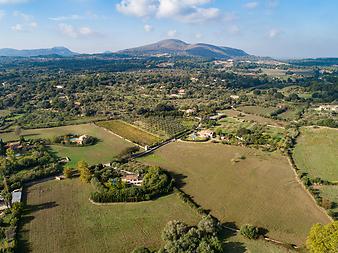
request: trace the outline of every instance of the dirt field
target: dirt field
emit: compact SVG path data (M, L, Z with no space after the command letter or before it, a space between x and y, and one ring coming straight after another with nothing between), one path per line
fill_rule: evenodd
M146 163L159 165L175 173L178 183L182 185L184 191L191 195L203 207L211 210L212 214L225 222L235 222L237 226L248 223L268 229L268 235L276 239L298 244L303 244L311 225L318 222L323 223L329 222L327 216L319 209L297 181L293 172L290 167L286 158L278 154L273 154L247 148L208 143L181 143L170 144L154 152L156 154L140 159ZM234 163L230 160L241 155L247 158Z
M95 137L99 139L99 142L95 145L83 147L68 147L60 145L53 145L52 148L57 152L58 156L63 157L68 156L71 160L69 165L73 166L80 160L84 160L91 164L109 162L125 148L133 146L132 144L116 136L93 124L82 124L78 125L75 125L51 128L34 129L22 131L22 133L25 138L50 138L70 133L79 134L87 134ZM13 132L9 133L1 134L1 138L5 141L16 139L18 138Z
M160 234L166 223L171 220L178 219L192 225L197 223L200 217L174 194L161 198L155 201L138 203L118 203L108 206L97 206L90 203L88 197L91 190L90 184L83 184L77 179L60 181L50 181L29 187L26 193L27 205L28 209L23 219L23 226L19 234L19 252L54 253L58 252L87 253L109 252L120 253L130 253L135 247L146 246L156 250L162 243Z

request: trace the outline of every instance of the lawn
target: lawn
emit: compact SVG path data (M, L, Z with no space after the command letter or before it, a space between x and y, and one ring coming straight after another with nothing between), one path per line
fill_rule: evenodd
M60 145L52 145L53 150L57 152L58 156L63 157L69 157L71 160L68 165L73 166L80 160L84 160L91 164L102 163L111 161L113 158L126 148L132 146L132 144L93 124L82 124L80 125L75 125L51 128L33 129L23 131L22 134L26 139L31 138L49 138L70 133L79 134L87 134L95 137L99 139L99 142L95 145L83 147L68 147ZM5 141L14 140L18 138L13 132L1 134L0 137Z
M136 247L145 246L155 249L159 247L162 242L160 234L166 223L171 220L178 219L192 225L196 224L200 219L199 215L186 204L181 201L176 194L163 197L155 201L132 203L116 203L111 205L99 206L91 204L88 199L91 188L90 184L81 183L78 179L59 181L50 181L31 186L25 191L25 199L27 199L27 210L23 218L23 225L19 233L19 252L34 252L38 253L59 252L85 252L89 253L104 252L129 253Z
M192 196L194 200L206 209L210 209L212 214L224 222L235 222L237 226L248 223L265 228L269 231L268 235L273 238L296 244L303 244L311 225L318 222L323 223L329 222L328 217L317 207L315 203L298 182L286 158L277 153L269 153L249 148L209 143L189 143L177 142L164 146L151 155L140 160L150 164L162 166L173 173L184 191ZM242 155L246 158L236 163L232 162L234 158Z
M155 135L145 131L137 127L120 120L113 120L109 121L105 121L97 122L96 124L101 127L103 127L115 133L120 136L138 144L142 145L142 146L155 144L155 143L160 141L162 139L161 138Z
M313 178L319 177L325 180L338 181L338 161L337 157L338 153L338 129L320 128L315 129L313 128L301 128L301 134L297 141L297 144L294 151L294 158L297 165L300 170L309 174L310 177Z

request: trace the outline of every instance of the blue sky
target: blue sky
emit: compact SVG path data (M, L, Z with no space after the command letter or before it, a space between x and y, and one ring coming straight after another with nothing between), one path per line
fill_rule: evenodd
M338 1L334 0L187 0L0 0L0 48L7 47L22 49L27 48L37 48L59 46L65 46L77 52L101 52L107 50L115 51L121 49L137 46L169 38L176 38L191 43L201 42L240 48L251 54L284 58L289 57L295 58L306 57L338 57Z

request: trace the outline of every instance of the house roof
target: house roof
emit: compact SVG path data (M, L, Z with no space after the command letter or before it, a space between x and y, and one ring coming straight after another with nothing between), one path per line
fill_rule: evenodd
M130 175L126 175L122 177L122 179L127 180L139 180L139 176L135 174L128 174Z

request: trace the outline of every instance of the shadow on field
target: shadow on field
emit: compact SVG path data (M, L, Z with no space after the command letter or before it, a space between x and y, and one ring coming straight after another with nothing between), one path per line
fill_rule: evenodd
M180 173L170 172L170 174L175 180L175 185L177 188L181 188L182 187L186 184L185 179L188 177Z
M223 247L224 252L238 253L242 253L246 252L246 246L245 248L244 243L238 242L228 242L224 244Z

